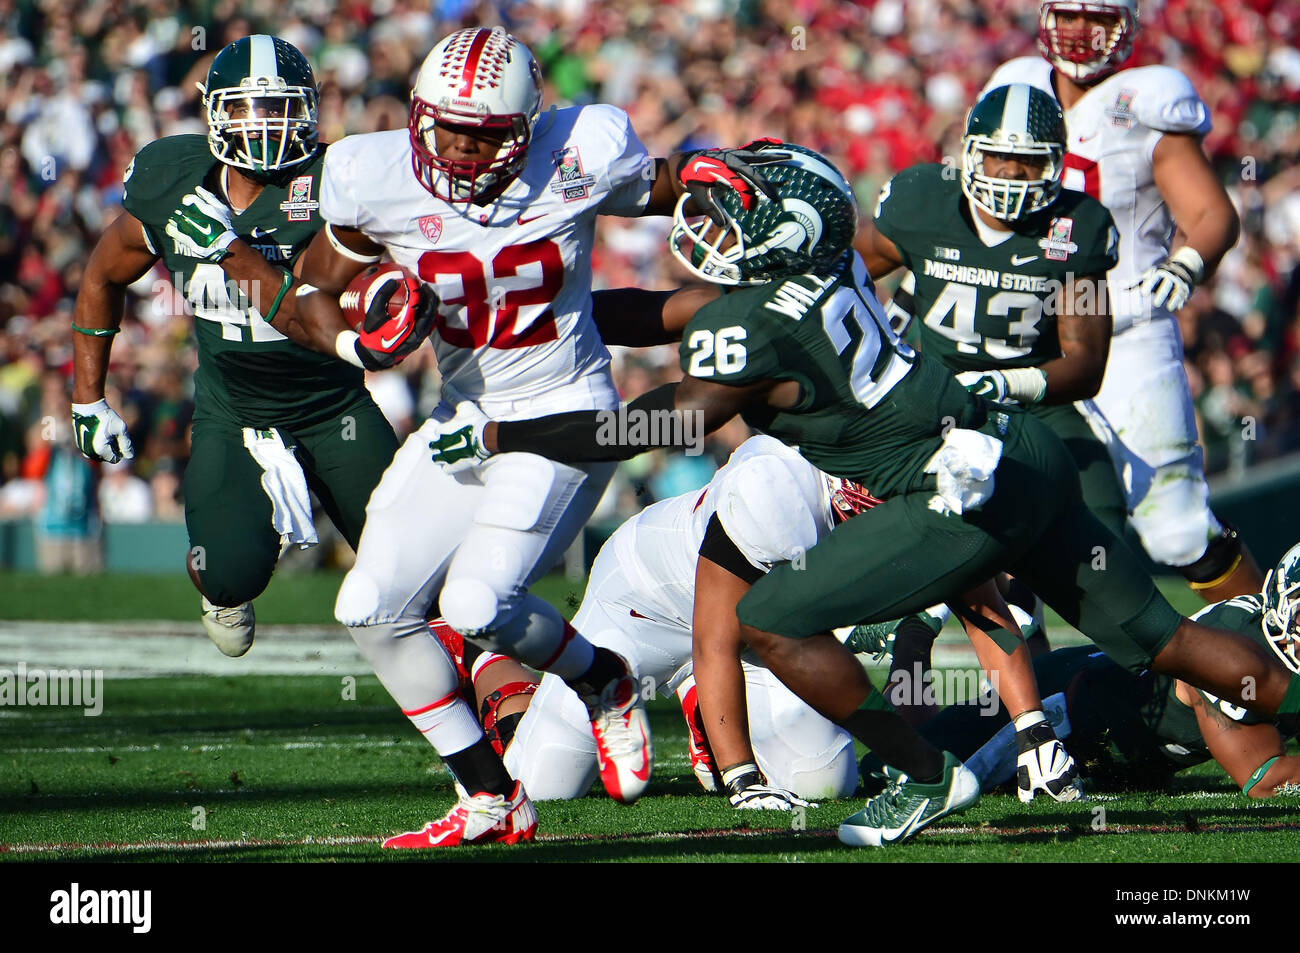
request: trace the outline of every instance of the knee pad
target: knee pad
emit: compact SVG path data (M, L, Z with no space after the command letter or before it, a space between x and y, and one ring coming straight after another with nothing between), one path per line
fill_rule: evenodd
M500 611L500 602L496 593L487 583L472 577L463 577L448 581L441 594L439 602L440 613L448 625L468 638L479 638L493 627Z
M1222 528L1209 509L1203 484L1194 485L1189 478L1172 480L1163 491L1156 487L1134 510L1131 520L1147 553L1155 563L1184 569L1199 560L1207 553L1207 543L1222 532Z
M336 620L346 626L361 626L376 623L379 604L379 589L377 583L366 573L355 568L346 575L339 591L334 611Z
M1233 572L1241 561L1243 552L1243 545L1236 528L1220 521L1222 529L1219 535L1211 539L1202 556L1191 564L1179 567L1179 570L1194 588L1206 588L1216 585Z

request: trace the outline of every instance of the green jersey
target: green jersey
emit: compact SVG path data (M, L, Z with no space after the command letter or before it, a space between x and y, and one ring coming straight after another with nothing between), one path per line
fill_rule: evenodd
M874 215L876 229L895 244L915 279L912 313L920 317L922 349L956 370L1038 366L1061 355L1055 320L1062 294L1072 294L1074 279L1105 275L1118 261L1118 235L1110 212L1091 196L1066 188L1050 207L1013 225L1013 231L985 233L1003 240L991 246L983 240L957 176L946 165L924 164L901 171L883 187Z
M966 392L941 363L917 354L893 333L859 257L847 253L834 270L818 275L804 275L730 291L699 310L684 331L680 353L683 371L693 377L738 386L762 380L795 380L801 385L798 403L789 410L767 407L747 409L743 417L751 426L798 448L803 456L823 471L862 483L877 495L890 496L924 485L923 468L952 426L969 426L984 406Z
M185 195L201 185L220 195L223 165L212 156L205 136L183 135L161 139L144 147L134 158L125 178L124 208L143 224L146 241L162 261L194 314L200 364L195 374L196 417L215 415L240 425L260 428L310 426L338 413L354 401L363 385L362 371L334 357L316 353L295 344L271 326L218 265L185 256L165 230L168 219ZM232 218L235 232L270 261L288 269L324 223L318 214L320 181L325 149L322 145L313 158L293 170L283 182L266 185L250 207Z

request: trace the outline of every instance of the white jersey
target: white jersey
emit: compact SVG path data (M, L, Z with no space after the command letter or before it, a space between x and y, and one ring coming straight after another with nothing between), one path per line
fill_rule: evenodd
M551 110L538 121L524 169L496 200L486 207L454 205L431 195L415 178L407 129L346 137L328 149L320 195L322 217L332 224L357 229L386 248L394 260L435 288L442 303L436 330L431 336L442 378L496 419L515 419L563 409L595 409L615 406L618 398L609 375L609 356L591 317L592 253L596 214L639 216L648 202L655 167L622 110L605 104Z
M729 537L752 565L765 571L775 563L797 559L830 531L833 525L829 489L825 476L792 449L772 437L758 435L742 443L703 491L684 494L652 505L623 524L606 544L625 574L637 584L638 605L628 607L649 618L690 628L693 612L697 556L711 517L716 513Z
M1166 66L1155 65L1118 71L1091 87L1065 115L1070 148L1065 157L1064 186L1096 197L1112 214L1120 235L1119 262L1108 274L1108 288L1116 333L1152 315L1136 286L1143 274L1167 256L1174 223L1154 181L1152 157L1157 143L1165 132L1204 135L1211 129L1210 112L1184 74ZM1022 57L1007 62L997 70L983 91L1011 83L1027 83L1054 95L1051 63L1040 57Z

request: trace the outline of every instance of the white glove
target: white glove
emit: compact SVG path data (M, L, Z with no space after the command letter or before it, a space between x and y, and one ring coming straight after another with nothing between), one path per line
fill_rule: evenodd
M463 398L455 390L444 387L444 401L434 413L431 419L435 421L437 426L429 446L433 461L449 473L456 473L474 466L491 455L483 445L483 429L491 421L473 402ZM448 403L455 402L450 414L446 410Z
M1162 308L1174 314L1185 306L1195 288L1200 282L1204 273L1204 263L1198 252L1188 246L1184 246L1164 261L1145 272L1139 282L1139 288L1144 295L1150 296L1152 308Z
M811 803L788 791L768 785L755 764L747 763L732 767L723 773L723 782L733 808L744 810L772 810L789 811L796 807L818 807L816 803Z
M74 440L79 450L89 459L96 459L111 463L133 458L134 453L125 422L107 403L104 398L88 404L72 403L72 411Z
M1009 397L1009 385L1003 373L999 370L992 369L980 371L965 371L956 375L956 381L971 393L991 401L1002 403L1007 401Z
M238 237L232 228L232 211L212 193L200 186L183 198L181 204L170 216L165 228L166 234L176 240L185 255L214 263L219 262L229 254L228 248Z

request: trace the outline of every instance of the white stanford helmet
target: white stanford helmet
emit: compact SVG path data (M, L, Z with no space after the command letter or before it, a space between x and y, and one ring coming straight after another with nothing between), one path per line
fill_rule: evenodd
M412 150L413 171L422 185L433 195L452 203L470 203L508 182L522 170L534 126L541 112L542 78L535 59L525 45L499 27L460 30L439 41L425 58L413 89L408 125ZM503 129L509 131L495 158L489 161L455 160L438 156L434 136L434 125Z
M1041 53L1062 74L1081 84L1090 84L1114 72L1131 56L1138 27L1137 0L1043 0L1040 7L1038 43ZM1097 28L1063 29L1057 25L1058 14L1067 12L1089 13L1114 18L1115 24L1108 30Z

